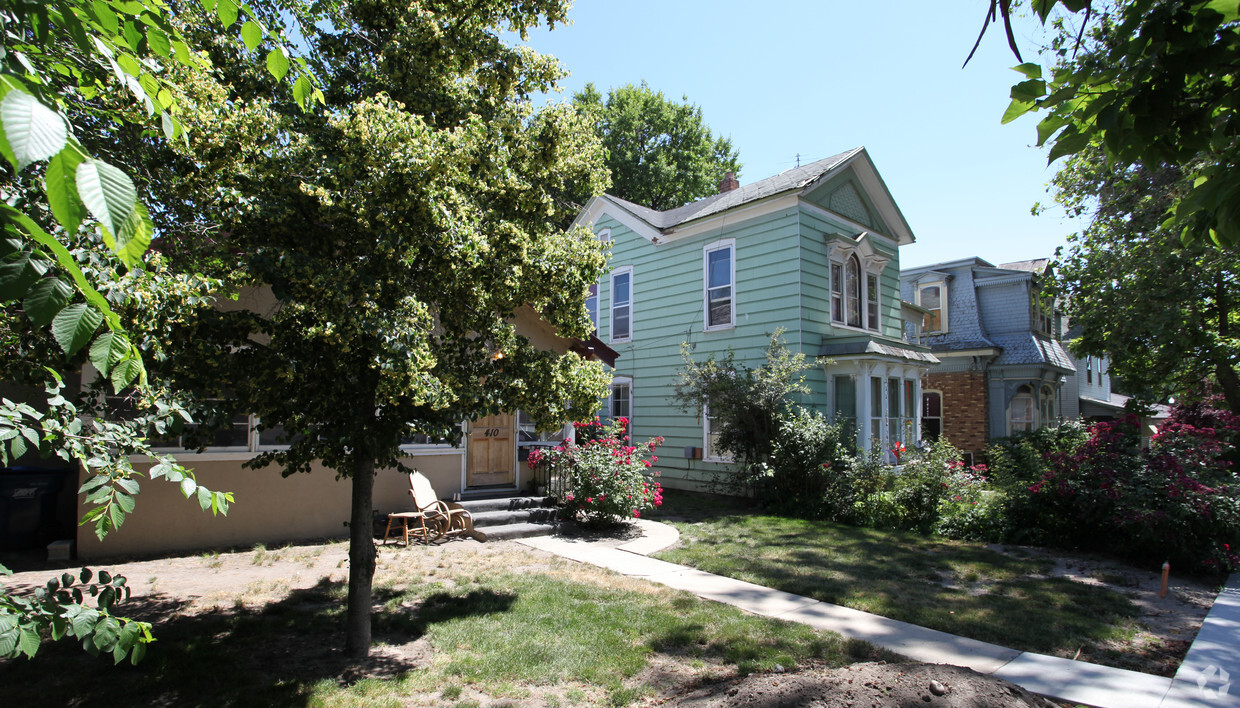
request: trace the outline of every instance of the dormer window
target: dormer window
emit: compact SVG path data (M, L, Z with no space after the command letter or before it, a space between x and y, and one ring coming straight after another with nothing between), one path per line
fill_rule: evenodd
M1054 337L1054 310L1053 301L1035 294L1033 299L1032 325L1035 332L1051 337Z
M941 333L946 331L946 312L945 283L941 282L920 284L917 291L917 304L929 312L924 315L922 331L926 334Z

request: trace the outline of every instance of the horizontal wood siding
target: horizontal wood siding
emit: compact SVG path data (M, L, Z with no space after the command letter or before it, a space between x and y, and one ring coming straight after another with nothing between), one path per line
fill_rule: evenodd
M672 399L677 372L682 369L681 342L690 342L695 360L725 356L731 347L738 361L754 368L762 364L769 337L776 327L786 326L788 346L801 351L800 316L800 278L797 208L728 225L723 231L655 245L607 216L595 224L595 231L610 227L612 242L611 268L633 267L632 342L611 343L620 355L614 374L632 378L632 436L636 442L662 435L666 439L655 468L661 470L663 483L670 487L699 489L718 472L729 470L730 466L685 459L684 447L703 448L703 422L698 411L681 411ZM704 297L703 246L725 238L735 239L735 277L736 327L720 331L704 332ZM610 275L600 283L600 338L610 343ZM807 354L813 357L819 345L815 340Z

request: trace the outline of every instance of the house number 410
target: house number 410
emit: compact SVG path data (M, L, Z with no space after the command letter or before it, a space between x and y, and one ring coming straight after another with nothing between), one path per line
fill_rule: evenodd
M485 437L498 437L500 433L500 428L487 428L484 434Z

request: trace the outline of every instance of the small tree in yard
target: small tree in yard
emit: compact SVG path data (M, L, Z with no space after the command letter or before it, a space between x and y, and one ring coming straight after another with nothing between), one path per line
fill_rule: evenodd
M570 184L589 184L602 179L602 152L587 122L568 105L533 109L528 94L550 88L562 73L555 61L502 43L499 27L520 33L542 22L561 23L567 4L552 0L513 5L495 0L428 11L418 5L380 0L350 3L328 24L305 30L312 55L320 58L328 113L317 117L242 91L249 83L237 79L203 91L224 92L198 106L215 113L216 131L199 135L192 146L205 168L170 188L193 193L201 181L219 187L209 213L221 227L217 243L238 265L222 275L237 283L269 286L279 304L274 312L204 310L165 332L170 339L195 345L162 365L159 373L187 388L229 396L230 412L256 413L265 428L281 427L289 435L289 449L260 454L250 466L280 465L286 474L308 471L318 462L351 480L350 566L345 648L350 657L366 657L371 642L371 590L376 556L372 528L372 496L376 469L401 467L401 441L416 434L456 438L462 420L521 408L542 425L587 418L606 389L607 377L598 363L541 350L515 330L514 316L527 306L567 337L586 337L591 326L584 305L587 289L603 272L605 255L586 228L565 234L566 207L554 198ZM191 252L174 255L181 262L221 263ZM237 64L217 62L221 72L235 71Z
M814 365L803 353L791 353L782 337L784 331L781 327L772 334L763 365L753 368L735 361L735 354L730 351L722 360L711 356L701 364L695 361L687 344L681 345L684 364L675 387L675 398L683 411L700 413L708 409L718 436L718 449L733 458L741 468L739 474L722 481L725 488L735 492L763 492L764 480L778 476L777 466L786 471L792 466L803 468L807 448L835 451L836 445L794 439L795 435L785 434L782 428L803 423L790 407L793 394L809 393L803 373ZM777 452L785 450L789 453L783 461L777 458ZM773 500L781 497L781 492L767 490ZM811 421L816 424L826 425L826 421Z

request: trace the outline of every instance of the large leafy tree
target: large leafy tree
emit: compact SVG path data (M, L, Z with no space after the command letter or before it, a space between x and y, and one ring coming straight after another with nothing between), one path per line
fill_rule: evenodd
M607 151L606 165L611 175L610 194L658 210L667 210L716 193L719 182L728 171L740 176L741 163L730 139L713 135L703 118L701 108L684 98L679 102L669 99L643 82L639 85L630 84L610 90L605 99L591 83L573 97L574 103L595 122L597 132ZM578 198L592 196L588 192Z
M1163 221L1186 241L1202 239L1228 249L1240 245L1240 80L1240 5L1231 0L1033 0L1030 5L1037 18L1053 27L1054 37L1049 50L1057 63L1047 72L1037 63L1023 63L1015 68L1026 78L1011 89L1012 102L1004 118L1005 123L1031 111L1045 114L1037 127L1038 145L1049 145L1049 160L1074 155L1098 145L1117 167L1169 165L1181 170L1191 179L1167 203ZM992 0L983 29L1002 16L1011 48L1020 57L1011 26L1011 0Z
M372 535L372 494L376 470L401 466L400 444L414 434L459 437L461 420L520 408L545 424L591 415L607 383L600 364L542 350L516 331L515 317L535 313L564 336L587 337L586 291L606 266L604 254L587 230L561 230L572 210L556 198L571 183L601 189L602 151L587 120L568 104L534 109L529 96L550 88L562 73L555 60L504 43L499 32L564 21L566 2L543 0L515 5L497 0L469 3L363 0L345 5L332 21L306 30L305 44L317 59L327 110L311 115L254 87L227 46L216 45L217 80L200 83L196 119L214 127L191 135L190 148L199 169L163 183L170 204L180 195L212 193L211 203L196 202L219 227L213 242L228 259L188 247L168 254L174 263L236 264L221 276L272 292L274 309L206 310L159 335L185 345L156 372L194 391L228 393L234 411L256 413L265 427L286 430L290 447L258 456L251 465L279 464L287 474L308 471L316 461L351 479L350 568L345 650L357 658L369 652L375 547Z
M1205 382L1214 382L1233 411L1240 411L1240 299L1240 263L1233 252L1200 240L1183 243L1177 230L1163 223L1166 210L1193 188L1193 166L1162 165L1152 168L1139 164L1124 168L1111 164L1101 146L1094 146L1072 157L1053 180L1057 198L1072 215L1089 219L1088 228L1070 238L1068 251L1057 259L1055 271L1068 316L1081 333L1072 346L1081 354L1110 356L1112 373L1127 390L1157 399L1198 389Z

